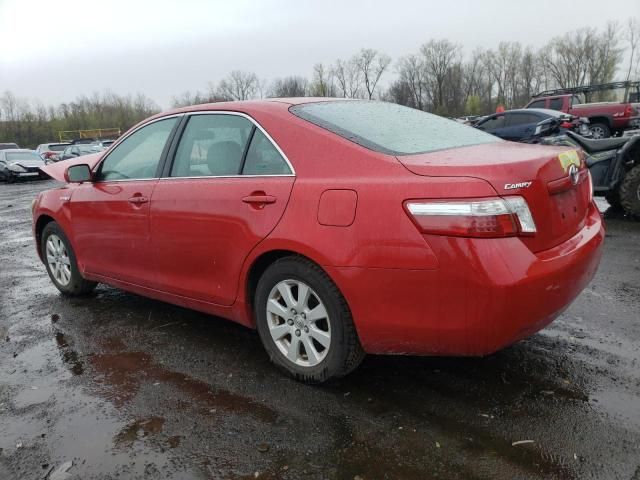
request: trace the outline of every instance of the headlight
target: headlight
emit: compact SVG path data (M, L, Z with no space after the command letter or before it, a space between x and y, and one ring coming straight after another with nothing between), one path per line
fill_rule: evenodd
M23 172L27 172L27 169L18 164L12 164L8 166L8 169L13 172L19 172L17 173Z

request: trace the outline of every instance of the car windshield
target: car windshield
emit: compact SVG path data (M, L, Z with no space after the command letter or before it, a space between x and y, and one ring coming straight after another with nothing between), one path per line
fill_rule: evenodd
M336 101L298 105L289 109L293 114L371 150L392 155L408 155L502 141L496 137L460 123L418 110L390 103L371 101Z
M7 161L11 161L32 160L41 160L40 156L33 152L7 152L6 157Z
M54 145L56 144L52 144L48 146L48 150L51 151L62 151L69 145L64 144Z

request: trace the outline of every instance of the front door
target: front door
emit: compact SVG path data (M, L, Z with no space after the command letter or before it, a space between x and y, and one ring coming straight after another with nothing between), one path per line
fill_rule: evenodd
M151 260L149 253L149 203L157 181L162 156L177 120L177 116L153 122L135 131L110 151L97 168L92 182L83 184L74 189L70 200L74 242L81 270L93 273L135 284L145 284L152 280Z
M231 305L236 297L240 272L244 261L253 247L271 232L283 214L295 179L292 169L269 138L247 118L239 115L219 113L192 115L189 119L175 154L169 177L160 179L152 194L150 218L153 262L157 275L157 289L179 295L222 305Z

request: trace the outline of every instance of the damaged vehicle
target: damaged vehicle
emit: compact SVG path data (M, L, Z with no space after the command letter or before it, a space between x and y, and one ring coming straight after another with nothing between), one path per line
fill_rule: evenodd
M425 112L383 102L298 98L196 105L159 114L135 126L105 152L46 166L42 170L67 185L41 193L33 202L33 229L38 253L54 285L65 295L85 295L101 283L226 318L257 330L271 361L288 374L305 382L321 382L345 375L357 367L365 353L480 356L495 352L542 329L564 311L592 279L600 261L604 232L582 153L577 149L505 142L482 131Z
M45 165L44 161L37 153L32 150L24 149L5 149L0 151L0 179L12 183L18 180L40 178L44 179L49 177L42 172L40 167Z

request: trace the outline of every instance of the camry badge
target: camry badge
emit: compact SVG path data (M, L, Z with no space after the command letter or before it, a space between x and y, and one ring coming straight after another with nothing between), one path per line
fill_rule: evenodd
M508 183L504 185L504 189L507 190L511 189L528 188L532 183L532 181L525 181L527 182L513 183Z
M579 171L575 164L571 164L568 170L568 174L570 178L573 185L577 184L579 180Z

